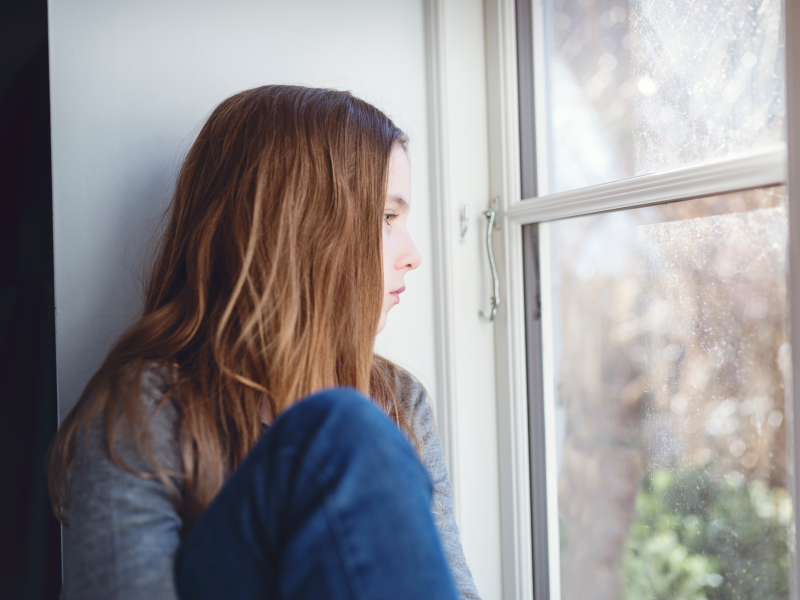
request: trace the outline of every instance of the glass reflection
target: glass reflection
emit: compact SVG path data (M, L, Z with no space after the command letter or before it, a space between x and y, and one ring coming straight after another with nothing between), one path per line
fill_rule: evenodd
M549 256L549 279L542 293L551 313L555 384L548 397L554 401L562 598L566 600L789 598L788 530L793 515L786 485L785 389L790 378L786 289L787 205L784 187L777 187L553 222L543 226L543 256Z

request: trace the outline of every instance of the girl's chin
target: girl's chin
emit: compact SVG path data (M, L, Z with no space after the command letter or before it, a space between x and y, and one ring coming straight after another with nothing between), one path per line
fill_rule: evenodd
M387 311L382 313L379 322L376 333L376 335L382 331L385 327L387 321L388 313L388 309Z

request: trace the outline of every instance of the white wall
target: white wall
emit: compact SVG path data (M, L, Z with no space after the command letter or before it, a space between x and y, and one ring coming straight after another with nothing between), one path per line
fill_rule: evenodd
M139 311L143 250L170 193L176 169L206 116L219 101L240 90L269 83L292 83L348 89L384 110L410 135L413 178L413 209L409 226L423 259L421 268L407 276L407 290L378 341L378 350L413 371L433 393L436 389L430 218L430 203L424 13L422 0L311 0L299 1L103 0L49 0L49 10L58 382L60 415L66 415L109 348Z

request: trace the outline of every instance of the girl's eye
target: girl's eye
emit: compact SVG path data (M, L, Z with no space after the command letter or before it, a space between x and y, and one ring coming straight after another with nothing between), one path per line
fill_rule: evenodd
M384 218L385 222L389 223L396 218L397 218L398 215L391 213L386 213L385 215L384 213Z

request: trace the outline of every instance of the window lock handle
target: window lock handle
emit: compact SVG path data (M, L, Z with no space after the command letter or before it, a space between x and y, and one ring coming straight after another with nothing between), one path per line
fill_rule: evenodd
M491 311L487 317L481 310L479 314L480 318L487 322L493 322L496 317L498 307L500 304L499 279L493 249L492 239L496 221L498 197L492 198L491 208L483 213L487 218L488 222L486 238L487 250L492 277L493 283L493 294L491 298Z

